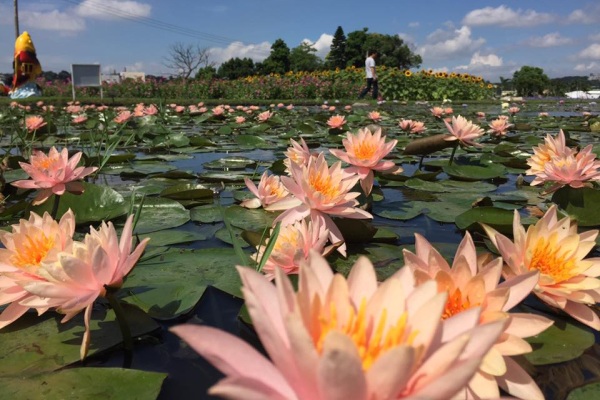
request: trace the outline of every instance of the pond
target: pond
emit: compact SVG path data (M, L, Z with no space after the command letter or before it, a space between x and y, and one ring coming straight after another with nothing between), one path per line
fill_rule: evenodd
M0 213L5 230L32 211L40 214L53 209L54 196L42 205L30 205L35 191L18 190L10 183L29 178L19 166L33 149L46 151L52 146L70 148L71 155L80 150L87 166L101 166L100 171L87 177L83 195L63 194L58 205L58 218L71 208L77 221L76 240L102 221L111 221L121 231L128 213L140 214L133 232L137 241L150 238L146 250L118 293L135 338L132 352L124 351L116 316L103 298L96 301L92 315L89 357L79 362L79 348L84 329L82 312L64 325L59 315L49 312L40 317L30 312L0 332L0 389L24 399L31 393L22 387L25 380L32 388L49 387L51 396L66 393L71 379L87 382L81 398L101 393L116 398L210 398L205 391L223 376L168 329L184 322L214 326L239 336L264 352L242 305L239 277L234 267L250 261L265 233L271 228L278 213L240 207L241 202L254 196L247 190L244 177L257 182L264 171L285 176L284 159L291 140L304 140L313 153L323 152L330 166L338 159L328 150L342 148L347 131L354 132L374 124L382 129L388 140L398 140L393 150L385 157L404 169L400 174L377 173L372 194L358 197L361 206L372 214L372 220L335 218L347 245L347 258L335 251L326 257L332 268L345 276L361 254L373 261L379 281L385 280L405 265L403 250L415 252L415 233L423 236L449 261L467 232L473 237L478 253L497 251L479 223L484 222L510 237L514 210L518 210L524 224L534 224L558 197L530 184L534 177L526 175L528 159L548 134L555 136L562 130L569 148L591 146L598 155L599 107L593 102L533 102L513 104L520 109L511 113L498 103L434 104L327 105L311 107L222 107L220 111L164 106L154 112L116 122L122 113L138 109L85 107L74 105L62 110L13 108L0 111L3 136L0 145L4 152L4 206ZM572 390L600 390L585 384L600 379L597 331L529 296L513 310L547 316L556 323L544 333L527 338L534 351L515 359L534 378L547 398L566 398ZM461 115L488 131L491 121L504 114L511 125L505 136L495 137L485 134L476 141L482 146L447 147L421 155L408 155L403 150L417 139L448 133L444 118ZM600 225L597 207L577 207L567 199L565 209L578 221L581 233ZM425 122L426 132L417 135L404 132L398 124L403 119ZM29 133L22 122L30 115L42 115L47 124ZM332 128L326 123L334 115L344 116L342 129ZM431 115L432 106L452 107L441 119ZM271 110L269 118L258 118L259 113ZM580 398L581 392L574 391L569 398ZM599 256L595 249L587 257Z

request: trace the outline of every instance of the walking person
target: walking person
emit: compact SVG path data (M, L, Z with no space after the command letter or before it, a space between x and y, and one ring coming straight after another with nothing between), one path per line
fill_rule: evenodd
M373 99L378 100L378 83L376 71L376 66L375 59L378 55L376 51L371 50L368 52L368 56L365 61L365 71L366 75L367 87L360 93L359 98L363 98L372 88L372 95Z

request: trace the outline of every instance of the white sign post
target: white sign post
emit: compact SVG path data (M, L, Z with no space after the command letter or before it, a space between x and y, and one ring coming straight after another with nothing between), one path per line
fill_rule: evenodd
M72 64L71 66L72 71L71 75L72 79L72 88L73 102L75 99L75 87L99 87L101 99L103 98L102 84L101 79L100 64Z

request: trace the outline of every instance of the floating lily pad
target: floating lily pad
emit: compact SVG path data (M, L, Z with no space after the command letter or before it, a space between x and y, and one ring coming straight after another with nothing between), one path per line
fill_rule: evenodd
M600 382L593 382L588 384L578 387L572 390L567 397L566 400L588 400L596 398L600 398Z
M210 169L225 169L242 170L247 168L251 168L256 165L256 161L245 157L233 156L231 157L225 157L212 161L204 163L203 166Z
M170 199L162 198L147 197L144 201L140 218L135 228L134 232L139 234L152 232L180 226L184 224L190 220L190 213L179 202Z
M568 213L570 217L576 220L579 226L595 226L600 225L600 209L597 204L600 204L600 190L585 187L576 189L566 186L553 193L552 201Z
M176 244L188 243L192 242L205 240L208 238L206 234L194 231L190 231L171 229L163 230L139 235L140 240L147 238L151 239L148 244L150 246L166 246Z
M493 191L497 189L496 185L484 182L471 182L448 180L436 181L432 182L414 178L406 181L405 185L411 188L425 191L438 192L461 192L468 191L481 193Z
M219 206L212 204L207 205L195 207L190 210L190 216L193 221L197 221L203 223L213 223L222 221L223 217Z
M203 199L212 199L214 195L213 190L199 184L185 183L174 185L163 190L160 194L160 196L172 199L180 200Z
M474 165L465 165L451 164L453 165L444 166L443 171L450 176L457 179L478 181L500 177L506 175L506 170L504 166L500 164Z

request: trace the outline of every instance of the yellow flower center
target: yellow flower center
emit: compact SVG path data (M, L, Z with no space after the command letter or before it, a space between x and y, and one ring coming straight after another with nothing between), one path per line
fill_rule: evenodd
M368 370L378 357L393 347L404 344L411 345L418 333L417 331L407 332L407 313L403 313L393 325L386 326L387 312L384 308L378 321L367 320L366 316L367 302L363 298L357 314L352 307L349 317L345 323L339 324L335 303L331 303L329 315L320 315L318 321L320 328L313 340L318 352L322 352L325 338L329 332L336 330L346 335L355 343L362 361L363 370Z
M294 249L298 246L300 238L300 234L298 229L292 228L291 226L288 228L282 228L277 236L275 245L272 252L281 252L283 249L292 245Z
M355 157L356 157L363 160L368 160L372 159L377 150L377 146L374 143L370 142L364 142L364 141L359 144L358 145L354 150Z
M333 199L339 196L340 192L338 188L332 181L331 176L327 174L323 174L316 172L312 172L309 176L309 183L312 188L323 195L328 199Z
M287 193L287 191L280 181L276 180L274 180L268 183L267 184L267 192L271 195L275 196L276 198L280 198L284 197Z
M561 248L556 242L555 234L548 239L540 238L534 246L528 268L531 270L538 270L542 273L553 278L555 282L560 282L565 281L574 276L575 262L574 258L568 258L566 252L561 252Z
M32 160L32 164L36 169L43 170L49 170L55 164L57 160L53 158L47 157L40 157L35 159L35 161Z
M55 241L53 237L47 237L43 232L39 231L34 234L26 236L25 239L21 241L19 251L15 252L11 258L13 265L27 272L35 273L41 263L46 257L49 251L54 247Z
M448 297L446 302L444 311L442 314L442 319L446 319L451 317L458 313L477 305L471 304L468 298L463 298L462 293L459 288L455 288L457 289L452 293L448 292Z

